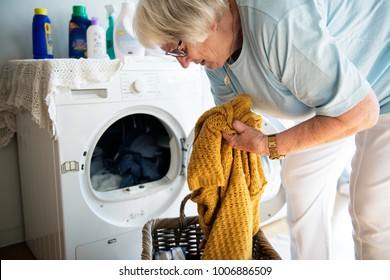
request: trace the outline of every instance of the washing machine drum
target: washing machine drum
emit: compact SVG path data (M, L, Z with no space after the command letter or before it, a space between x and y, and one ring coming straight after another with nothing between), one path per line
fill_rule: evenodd
M93 152L90 169L91 183L93 190L97 192L104 192L128 188L129 192L133 186L142 186L151 182L160 180L167 174L170 164L170 159L169 136L165 128L159 120L151 115L139 114L135 115L131 115L116 122L107 129L98 142Z

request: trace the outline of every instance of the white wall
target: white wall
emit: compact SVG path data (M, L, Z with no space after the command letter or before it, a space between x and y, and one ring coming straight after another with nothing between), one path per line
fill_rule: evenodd
M51 21L52 26L54 54L55 58L64 58L68 57L68 26L72 11L72 5L82 5L86 6L88 17L96 16L99 17L103 27L107 28L106 12L104 6L108 4L114 4L119 12L122 0L80 0L76 1L72 0L61 1L45 0L0 0L0 69L2 70L7 61L14 59L32 59L32 19L34 15L34 8L40 7L48 9L48 15ZM24 240L23 227L23 217L18 173L17 148L15 136L6 148L0 148L0 247L20 242Z

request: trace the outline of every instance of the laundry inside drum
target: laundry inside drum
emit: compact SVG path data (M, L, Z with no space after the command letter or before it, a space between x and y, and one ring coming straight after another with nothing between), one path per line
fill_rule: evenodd
M127 189L131 191L132 187L142 188L145 184L162 179L167 173L170 167L171 157L169 142L169 135L166 129L159 119L154 116L146 114L133 114L120 119L113 123L103 134L97 143L92 156L90 168L90 178L92 187L95 191L102 192L112 191L120 189Z

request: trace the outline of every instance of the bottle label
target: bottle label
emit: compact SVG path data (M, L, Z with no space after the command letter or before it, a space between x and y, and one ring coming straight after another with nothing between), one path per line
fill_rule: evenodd
M46 41L46 46L47 54L49 55L53 55L53 51L52 38L51 24L49 23L45 23L44 26Z
M87 46L88 58L105 58L107 57L106 50L106 40L105 31L101 28L93 26L92 26L88 28L87 33Z
M122 23L119 23L116 30L116 42L118 50L125 56L130 55L139 55L143 52L143 48L142 45L128 32L132 29L127 25Z
M81 28L79 25L73 22L70 22L69 25L69 32L72 32L72 30L77 28Z
M80 58L82 57L87 58L87 46L86 33L83 29L79 28L73 29L70 34L69 39L70 57L73 58Z
M86 28L83 28L83 26L71 21L69 25L69 57L72 58L87 58L87 47Z

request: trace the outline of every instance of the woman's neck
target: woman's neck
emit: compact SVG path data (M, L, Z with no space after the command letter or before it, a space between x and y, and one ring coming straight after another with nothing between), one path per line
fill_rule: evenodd
M241 22L240 14L238 8L237 4L235 0L231 0L230 3L230 9L232 16L232 33L233 39L232 37L231 57L234 61L239 57L241 50L243 42L243 38Z

